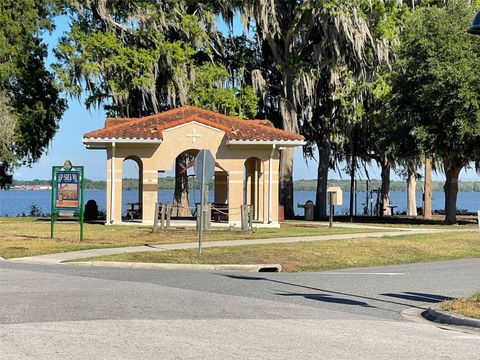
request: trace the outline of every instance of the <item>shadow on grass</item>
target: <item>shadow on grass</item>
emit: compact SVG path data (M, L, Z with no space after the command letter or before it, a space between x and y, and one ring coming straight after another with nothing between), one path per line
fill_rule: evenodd
M85 221L84 219L84 223L87 224L96 225L100 225L104 226L106 223L106 221L104 220L93 220ZM72 223L79 222L79 219L77 218L59 218L55 221L58 222L63 222ZM48 218L38 218L33 221L40 222L46 222L50 223L52 219Z
M403 215L387 216L379 217L381 216L359 215L353 217L353 222L358 223L378 225L386 224L397 225L436 225L453 226L451 225L446 225L443 218L444 214L439 217L432 219L424 219L420 217L415 218ZM472 225L477 224L477 215L473 213L462 214L457 212L457 225ZM350 217L345 215L335 215L335 221L342 222L351 222ZM296 216L293 220L304 220L304 217ZM327 218L323 218L319 220L328 221L329 219Z

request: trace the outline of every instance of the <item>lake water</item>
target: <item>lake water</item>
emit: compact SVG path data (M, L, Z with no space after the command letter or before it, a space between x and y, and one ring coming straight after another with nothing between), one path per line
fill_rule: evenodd
M21 216L24 212L27 216L33 203L39 207L42 212L46 213L50 213L51 192L47 190L10 190L6 191L0 191L0 216ZM458 193L457 208L469 211L475 211L480 210L480 192ZM298 202L302 204L309 200L315 201L315 191L296 191L294 197L295 211L297 215L303 215L303 209L297 207ZM85 200L93 199L97 202L99 209L105 210L106 206L106 196L104 190L85 190ZM398 207L394 210L398 213L406 210L406 192L390 192L391 202ZM123 192L122 204L123 212L125 214L128 202L136 202L138 198L137 191L133 190L127 190ZM433 192L432 206L433 210L440 210L444 209L444 192ZM348 214L349 192L343 193L343 206L335 206L335 214ZM172 202L173 194L173 190L160 190L158 193L159 202ZM358 202L357 207L357 213L361 215L365 198L365 193L357 193ZM192 204L199 201L199 195L197 190L190 193L190 200ZM417 192L417 205L419 208L422 204L422 194ZM213 192L209 192L210 201L213 201Z

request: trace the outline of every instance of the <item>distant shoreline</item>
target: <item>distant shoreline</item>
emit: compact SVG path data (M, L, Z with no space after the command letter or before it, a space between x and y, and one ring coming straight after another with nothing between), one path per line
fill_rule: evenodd
M294 187L295 191L316 191L316 179L308 179L294 180ZM459 181L459 192L480 192L480 181ZM49 184L50 180L35 179L29 181L13 180L12 189L16 190L15 186L28 186ZM85 179L85 189L92 190L106 190L106 181L101 180L97 181L88 179ZM158 190L174 190L174 177L158 178ZM329 186L337 186L341 187L343 191L350 192L350 180L330 180L328 183ZM392 181L390 184L390 191L406 192L406 182L402 181ZM123 190L133 190L137 189L138 179L133 179L123 179ZM432 192L443 192L444 181L432 181ZM357 180L357 192L366 192L366 180ZM371 180L369 183L369 190L379 189L381 185L381 180ZM422 188L423 182L417 181L416 192L422 192ZM195 187L195 180L190 180L191 189ZM33 189L24 189L28 191ZM39 189L34 191L43 191Z

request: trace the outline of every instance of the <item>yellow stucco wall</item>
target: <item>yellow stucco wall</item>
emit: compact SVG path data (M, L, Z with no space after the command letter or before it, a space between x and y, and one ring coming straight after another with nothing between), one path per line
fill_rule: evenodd
M112 167L112 144L107 147L107 224L112 219L114 223L121 223L122 219L121 207L122 203L122 165L124 160L129 157L136 157L141 162L143 194L142 200L143 214L143 224L153 224L155 202L157 201L157 187L158 171L168 171L172 169L177 156L183 152L192 149L209 149L219 165L227 172L228 186L229 224L240 227L240 207L244 201L244 166L245 160L252 157L258 159L258 165L252 177L258 180L256 201L257 217L260 222L268 223L269 193L271 191L271 219L273 224L278 224L278 181L279 153L278 148L272 152L273 145L227 145L225 135L223 131L195 122L191 122L163 131L163 142L159 144L115 143L114 180L114 213L111 215ZM272 164L272 183L270 189L269 180L270 160Z

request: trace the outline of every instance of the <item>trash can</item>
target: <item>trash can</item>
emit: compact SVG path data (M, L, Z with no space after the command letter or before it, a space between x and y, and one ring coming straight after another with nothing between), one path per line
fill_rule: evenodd
M305 220L309 220L310 221L314 220L314 214L315 206L313 202L314 201L309 200L305 203L304 208L304 216Z
M98 206L95 200L91 199L89 200L88 200L85 206L84 213L84 220L87 221L92 221L97 220L98 214Z

